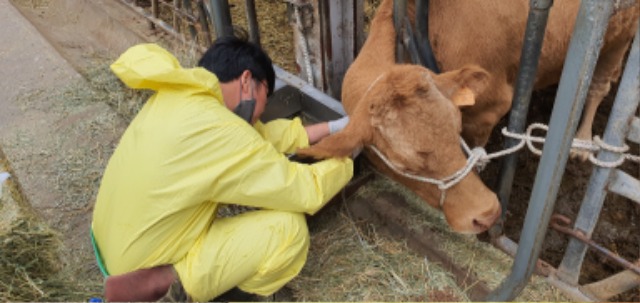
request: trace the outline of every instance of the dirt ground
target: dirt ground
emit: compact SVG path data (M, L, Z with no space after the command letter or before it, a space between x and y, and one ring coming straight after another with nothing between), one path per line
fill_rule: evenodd
M416 259L416 266L425 266L420 256L408 257L400 252L407 250L406 243L393 241L379 235L375 226L362 225L354 238L349 238L344 242L360 243L364 240L367 254L377 249L374 257L379 263L361 268L361 275L346 282L340 275L340 266L322 266L336 260L330 258L332 254L348 253L357 254L360 247L338 246L314 246L310 255L310 264L292 286L297 300L320 301L332 300L459 301L468 299L465 294L458 293L454 287L442 287L434 290L427 295L410 292L411 286L406 282L427 283L424 277L404 276L393 262L409 262ZM110 22L123 22L133 31L121 31L112 23L96 23L99 18L92 18L90 5L86 5L85 14L76 16L77 20L71 22L65 14L65 5L78 5L72 1L59 1L63 4L56 11L51 11L49 5L52 1L13 0L46 37L59 42L57 46L69 62L86 75L92 66L118 54L128 45L147 37L161 41L166 35L149 29L148 24L131 15L131 11L118 9L116 5L107 5L110 14L114 15ZM594 236L595 240L629 260L640 259L640 225L640 206L625 199L608 197ZM257 1L259 18L269 20L263 28L263 45L273 58L275 63L294 73L296 69L293 58L293 43L282 43L292 35L282 2L273 0ZM520 159L507 219L506 234L517 242L538 163L538 157L525 152ZM591 170L590 166L582 163L569 162L556 204L556 212L574 218L585 190ZM319 283L318 276L335 278L333 287L338 291L343 287L360 287L382 271L389 272L389 268L398 270L397 276L380 280L380 287L405 288L405 293L394 296L377 296L371 288L353 297L299 291L310 284ZM76 221L66 222L52 212L44 211L45 216L53 217L63 232L67 232L69 251L88 251L82 241L86 240L74 232L79 233L78 226L86 227L90 219L90 206L83 204L77 208L64 210L78 215ZM343 208L338 204L311 221L312 242L329 241L328 235L355 228L347 221L331 226L327 226L328 217L336 216L329 211ZM581 283L592 282L618 272L621 268L596 254L590 252L587 256L587 262ZM554 231L549 231L541 258L554 265L559 264L568 238ZM552 107L553 89L535 94L529 122L541 121L547 123ZM90 167L94 179L84 181L94 188L99 179L100 170L105 164L109 149L116 143L111 138L105 146L96 146L87 153L101 153L100 161ZM98 295L100 291L100 277L91 261L92 255L79 255L73 258L89 264L76 272L95 280L87 288ZM488 184L494 183L498 165L491 165L481 174ZM601 133L606 122L607 106L600 112L596 122L595 133ZM233 16L241 16L243 9L243 1L231 1ZM119 121L107 123L118 126L110 130L112 136L122 130L124 120L116 117L108 117ZM614 299L628 301L640 301L640 292L636 292ZM488 150L497 149L501 140L495 132ZM89 23L97 31L87 43L85 31ZM633 175L638 175L638 165L625 165L625 170ZM77 193L69 193L68 200L77 200L87 198ZM525 297L525 300L549 301L549 297ZM90 129L105 127L105 121L91 124ZM464 237L454 237L460 242L467 242L472 240ZM479 257L485 248L475 248ZM90 135L87 140L104 140ZM243 17L237 17L238 23L243 25ZM71 163L79 159L69 158ZM94 191L82 195L94 195ZM633 149L638 153L638 146Z

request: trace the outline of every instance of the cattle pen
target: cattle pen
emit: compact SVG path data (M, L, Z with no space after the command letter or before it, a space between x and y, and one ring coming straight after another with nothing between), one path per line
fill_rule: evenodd
M553 9L553 0L531 0L513 106L508 118L503 123L505 136L498 130L491 136L497 143L490 148L515 151L493 161L481 175L487 182L491 181L502 205L503 215L500 221L486 233L479 236L477 241L501 250L509 257L508 274L491 287L467 265L444 249L432 246L433 241L442 241L443 233L437 227L415 228L410 225L415 207L411 199L397 193L378 189L363 194L360 190L364 184L379 184L378 176L364 160L359 161L359 173L335 200L343 203L352 217L374 223L380 231L405 240L408 246L425 260L442 266L466 293L464 299L475 301L510 301L516 299L535 275L561 291L563 295L575 301L640 300L640 229L635 222L627 222L634 253L619 253L608 243L599 243L595 236L599 219L607 210L606 203L627 203L637 213L640 208L640 175L638 151L640 140L640 119L637 114L640 96L640 29L635 35L600 144L594 148L583 191L572 195L576 205L572 214L558 214L558 195L568 167L570 151L609 18L617 11L635 5L635 1L621 0L611 1L583 0L560 82L552 99L556 100L547 125L538 127L528 119L537 65L548 16ZM307 121L326 121L346 114L339 101L344 74L365 40L368 18L363 0L286 0L286 12L293 48L293 67L275 66L277 81L274 97L280 102L270 102L263 119L300 116ZM145 20L153 30L169 34L170 39L199 52L206 48L214 38L227 35L244 35L251 41L264 45L264 25L257 16L261 13L254 0L245 0L241 9L226 0L118 0ZM436 71L437 65L429 50L428 24L417 22L413 25L405 19L406 0L395 0L394 20L398 33L398 60L422 64ZM552 233L555 238L568 237L561 244L560 257L552 262L544 260L545 244ZM607 263L609 271L603 276L585 278L583 268L589 259ZM527 145L541 156L535 167L522 163ZM415 20L424 20L430 1L418 1ZM514 188L519 172L524 167L535 176ZM513 217L515 204L525 204L520 218ZM532 135L541 129L546 130L547 137ZM447 296L424 299L444 301L452 299ZM242 11L242 18L232 14L233 9ZM407 282L397 278L400 287ZM544 139L544 148L536 147ZM443 220L435 214L432 220Z

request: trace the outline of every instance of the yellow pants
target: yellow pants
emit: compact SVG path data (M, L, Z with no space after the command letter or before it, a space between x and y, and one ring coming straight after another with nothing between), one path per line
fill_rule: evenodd
M216 219L205 236L201 238L185 257L173 265L186 291L195 301L207 301L236 286L244 291L265 296L274 293L297 275L306 261L309 245L309 236L304 214L269 210L262 210L245 213L237 216Z

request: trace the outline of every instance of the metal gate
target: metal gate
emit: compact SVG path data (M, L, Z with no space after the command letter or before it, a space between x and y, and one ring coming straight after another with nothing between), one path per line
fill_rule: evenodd
M536 268L544 238L549 226L572 237L566 249L565 256L558 268L551 268L548 281L577 301L601 301L640 286L640 260L626 260L590 240L607 194L617 194L640 204L640 180L614 167L595 167L574 226L567 226L565 220L552 213L574 136L609 19L615 10L634 5L636 1L622 0L583 0L580 9L556 97L548 133L533 187L519 243L515 242L504 235L500 224L489 231L494 245L515 257L511 273L486 299L492 301L513 300L525 286ZM328 1L290 0L291 17L298 19L295 39L302 39L296 52L301 69L299 78L276 66L279 89L303 92L299 100L277 110L279 115L303 111L314 116L314 120L328 120L344 114L340 103L330 96L339 96L341 80L348 66L354 58L363 40L362 0ZM166 31L180 40L206 48L214 37L234 34L227 0L119 0L149 20L152 25ZM618 161L624 156L637 157L626 153L625 141L640 143L640 118L636 115L640 99L640 29L635 37L602 141L608 148L597 153L597 160L606 163ZM529 15L508 129L512 132L523 133L548 16L553 0L531 0ZM405 20L406 0L396 0L394 21L398 30L399 49L415 62L433 67L432 59L423 54L429 49L426 24L417 21L415 30ZM585 254L588 249L595 250L625 267L624 271L597 282L584 285L578 283ZM503 213L507 210L518 154L512 154L503 159L497 193L502 203ZM253 0L245 0L250 40L260 44L260 33ZM429 1L422 0L417 3L416 20L424 19ZM170 22L160 16L162 6L170 12ZM505 149L518 143L516 139L506 139Z

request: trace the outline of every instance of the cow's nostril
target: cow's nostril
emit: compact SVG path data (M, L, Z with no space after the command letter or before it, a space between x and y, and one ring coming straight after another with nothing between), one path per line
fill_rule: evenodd
M488 226L486 224L482 223L476 219L473 219L473 226L483 231L488 229Z

